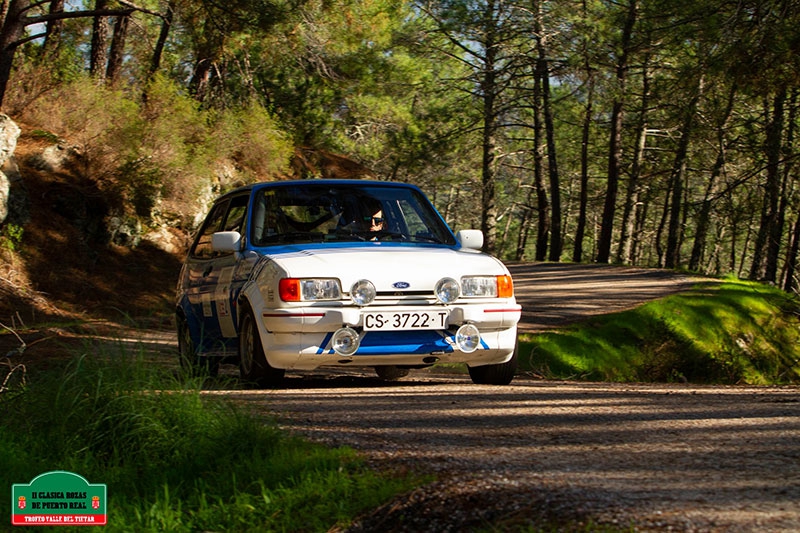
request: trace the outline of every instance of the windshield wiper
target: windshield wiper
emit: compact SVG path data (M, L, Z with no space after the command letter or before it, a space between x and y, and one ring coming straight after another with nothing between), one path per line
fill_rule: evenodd
M442 241L436 237L423 235L415 235L411 238L416 241L421 241L431 243L442 244Z
M297 232L287 232L276 235L279 241L284 243L303 242L322 242L324 239L324 235L320 232L307 232L299 231Z
M373 239L382 240L385 238L390 238L393 240L397 239L405 241L409 239L407 235L403 233L390 231L386 230L378 230L380 231L371 232L366 235L368 236L372 236Z
M328 233L327 238L330 239L334 238L337 240L341 240L343 241L352 240L364 241L369 240L365 237L364 232L357 232L352 230L344 229L338 229L333 232Z

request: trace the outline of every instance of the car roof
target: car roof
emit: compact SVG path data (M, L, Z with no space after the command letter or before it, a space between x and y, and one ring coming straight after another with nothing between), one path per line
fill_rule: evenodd
M348 186L393 187L414 189L421 191L420 187L408 183L393 181L362 180L346 179L297 179L295 180L285 180L269 182L262 182L254 183L239 187L224 194L216 198L215 203L228 197L257 189L279 187L303 185L327 185Z

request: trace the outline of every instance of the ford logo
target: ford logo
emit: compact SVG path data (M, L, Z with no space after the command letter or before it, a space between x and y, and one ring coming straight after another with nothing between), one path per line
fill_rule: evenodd
M400 282L393 283L393 287L397 289L405 289L409 288L410 284L409 283L400 281Z

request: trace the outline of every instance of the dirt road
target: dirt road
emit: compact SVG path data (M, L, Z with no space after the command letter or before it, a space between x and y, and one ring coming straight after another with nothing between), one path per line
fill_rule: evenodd
M418 372L396 385L382 383L373 377L372 371L290 375L282 389L263 391L207 391L211 395L226 395L260 412L279 415L282 426L327 444L350 446L360 451L378 468L421 471L436 474L438 480L377 510L348 531L391 532L454 532L509 529L514 525L532 524L556 529L608 527L641 531L800 531L800 390L796 388L759 388L597 384L537 381L520 377L507 387L475 386L462 376ZM517 294L525 307L523 329L532 331L560 325L583 316L627 308L686 287L691 281L671 273L582 265L513 265Z
M696 281L669 270L647 269L590 264L536 263L508 264L514 280L515 295L524 308L519 329L525 332L539 331L560 326L595 315L629 309L648 301L690 288Z
M283 389L266 391L215 391L259 411L279 414L282 426L327 444L350 446L362 452L378 468L435 473L439 481L397 499L366 518L349 531L460 532L525 523L563 527L576 524L617 527L639 531L800 531L800 392L795 388L777 389L539 382L520 378L507 387L474 386L464 377L420 373L399 385L384 385L366 373L291 376Z

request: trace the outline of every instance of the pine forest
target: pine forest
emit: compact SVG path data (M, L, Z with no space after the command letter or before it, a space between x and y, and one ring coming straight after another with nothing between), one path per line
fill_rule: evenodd
M174 223L188 230L210 197L245 182L329 175L411 182L423 188L452 227L482 229L486 250L508 261L574 261L670 268L771 282L790 292L797 289L800 230L800 2L789 0L164 0L3 0L0 4L0 111L47 137L65 140L81 153L82 171L127 212L147 224Z

